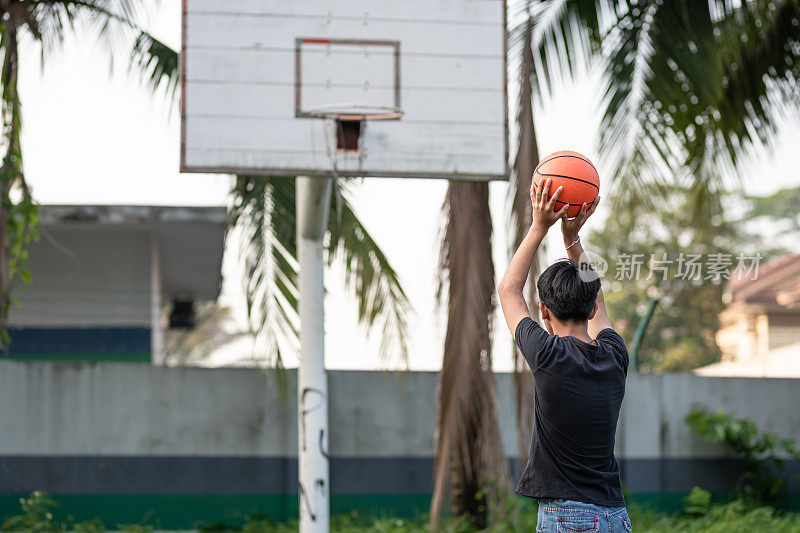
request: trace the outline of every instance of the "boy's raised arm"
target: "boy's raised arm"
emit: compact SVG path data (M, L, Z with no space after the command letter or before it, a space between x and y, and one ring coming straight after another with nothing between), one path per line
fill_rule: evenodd
M532 263L540 245L549 228L566 212L568 204L558 211L554 211L554 205L563 188L559 187L548 201L547 196L551 183L549 178L545 180L540 180L538 188L532 186L531 195L533 211L533 222L528 232L512 258L506 271L498 286L497 290L504 315L511 334L515 335L517 326L523 318L531 316L523 294L523 289L529 274Z
M571 220L562 217L562 232L568 257L571 261L580 267L592 269L590 264L581 244L578 233L588 218L595 210L600 199L599 195L590 206L584 203L578 216ZM591 338L595 338L604 329L612 327L605 308L602 286L597 293L597 310L594 315L588 322L588 332Z

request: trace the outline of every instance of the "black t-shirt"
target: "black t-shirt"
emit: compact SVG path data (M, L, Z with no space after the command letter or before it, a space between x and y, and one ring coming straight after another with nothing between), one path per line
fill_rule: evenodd
M617 422L624 394L628 363L628 354L623 339L610 327L597 334L597 347L571 336L560 337L550 334L527 316L517 326L515 340L534 375L535 387L534 426L529 458L515 493L534 498L561 498L611 507L624 506L619 476L619 467L613 452Z

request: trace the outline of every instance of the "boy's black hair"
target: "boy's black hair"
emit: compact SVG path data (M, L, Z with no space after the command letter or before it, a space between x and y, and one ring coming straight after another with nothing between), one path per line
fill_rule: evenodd
M577 265L567 258L556 262L549 266L539 277L537 285L540 300L559 321L586 321L593 310L601 284L598 276L587 276L584 272L584 278L588 277L592 281L584 281Z

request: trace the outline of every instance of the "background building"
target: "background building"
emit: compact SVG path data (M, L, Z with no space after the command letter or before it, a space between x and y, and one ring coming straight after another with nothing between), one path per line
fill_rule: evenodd
M721 362L699 369L698 373L706 375L800 376L800 254L786 254L761 267L757 279L732 280L730 286L730 303L720 316L721 326L716 338L723 355Z
M99 360L162 363L164 354L164 327L191 325L194 302L217 300L221 282L221 266L226 225L225 207L182 207L99 205L47 205L40 207L41 239L29 248L30 283L22 284L14 293L19 301L12 309L9 322L10 346L7 356L15 359L80 360Z

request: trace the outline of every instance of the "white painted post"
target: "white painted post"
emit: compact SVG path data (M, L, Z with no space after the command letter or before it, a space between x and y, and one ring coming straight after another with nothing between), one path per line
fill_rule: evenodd
M161 281L160 254L158 238L154 232L151 236L151 267L150 271L151 303L150 307L151 323L151 361L153 365L164 365L165 354L164 343L164 334L161 319Z
M298 449L300 533L329 532L329 499L330 493L328 451L328 415L327 378L324 365L323 260L323 239L327 225L332 178L320 178L298 177L296 181L297 250L300 267L299 278L299 303L301 354L298 371Z

